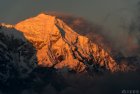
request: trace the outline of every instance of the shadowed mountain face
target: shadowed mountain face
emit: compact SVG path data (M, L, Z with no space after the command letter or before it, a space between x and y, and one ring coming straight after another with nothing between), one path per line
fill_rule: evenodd
M3 83L7 82L7 81L15 78L15 77L19 78L23 78L28 76L28 74L32 72L32 70L36 67L37 61L36 54L36 50L33 46L24 36L21 32L13 28L1 27L0 30L0 81Z

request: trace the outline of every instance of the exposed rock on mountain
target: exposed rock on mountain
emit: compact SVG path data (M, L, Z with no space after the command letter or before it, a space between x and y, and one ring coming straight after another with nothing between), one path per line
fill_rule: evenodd
M103 68L103 67L108 70L113 71L117 70L118 65L117 64L109 54L102 48L94 43L90 43L92 42L87 38L78 34L74 31L62 21L54 16L52 16L45 14L41 14L36 17L30 18L15 25L15 28L20 31L23 32L27 40L28 40L33 44L37 51L37 54L36 54L38 61L38 65L46 67L53 67L57 68L57 69L66 67L72 70L79 72L85 71L91 67L98 65Z

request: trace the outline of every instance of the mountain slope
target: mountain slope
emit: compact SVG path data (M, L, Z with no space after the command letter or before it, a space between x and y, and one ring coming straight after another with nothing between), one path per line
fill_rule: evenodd
M32 44L25 38L21 32L16 30L17 29L12 28L8 28L5 26L1 26L0 31L0 81L4 82L15 77L24 77L28 76L28 74L32 72L32 71L36 66L37 60L36 55L36 51Z
M91 66L92 68L96 65L99 65L99 67L103 67L108 70L112 71L116 71L118 67L117 63L113 60L113 59L105 50L94 43L90 43L92 42L87 38L78 34L74 31L62 21L54 16L52 16L45 14L41 14L36 17L30 18L15 25L15 28L23 33L27 40L28 40L33 44L37 51L37 54L36 54L38 61L38 65L46 67L54 67L58 69L60 68L64 68L66 67L72 70L79 72L85 71L89 69Z

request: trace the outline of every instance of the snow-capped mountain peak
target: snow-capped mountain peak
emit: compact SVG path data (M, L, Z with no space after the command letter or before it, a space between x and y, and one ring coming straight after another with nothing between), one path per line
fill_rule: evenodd
M28 40L33 43L33 44L37 50L37 54L36 55L38 59L38 65L44 66L45 67L49 67L62 68L67 67L78 72L84 71L87 69L88 65L94 65L98 64L102 67L106 67L106 69L108 69L112 71L115 71L117 67L117 65L116 63L110 55L105 50L94 43L90 43L92 42L86 37L82 36L78 34L62 21L54 16L49 15L45 14L42 13L35 17L22 21L15 25L15 28L23 33Z

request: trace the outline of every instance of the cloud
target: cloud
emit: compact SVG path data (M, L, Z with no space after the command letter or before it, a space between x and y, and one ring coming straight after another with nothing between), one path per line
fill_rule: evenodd
M134 25L136 23L135 21L133 25L133 18L131 21L129 16L127 19L124 19L119 23L118 24L123 27L124 26L127 28L123 29L123 28L118 31L116 31L120 29L113 30L112 31L108 29L107 29L103 26L95 23L91 23L91 22L81 17L78 17L71 14L67 14L58 12L48 12L46 13L52 15L56 16L61 19L66 23L74 30L80 34L88 37L91 41L96 43L102 47L106 50L115 58L119 57L117 56L130 57L139 56L140 54L140 50L139 52L140 47L140 43L138 41L140 40L138 36L139 34L139 32L134 32L133 28L137 28ZM130 34L130 30L132 31ZM111 17L107 18L110 19L110 18ZM115 13L114 11L113 13ZM121 20L120 18L119 20ZM128 21L129 19L129 23Z

